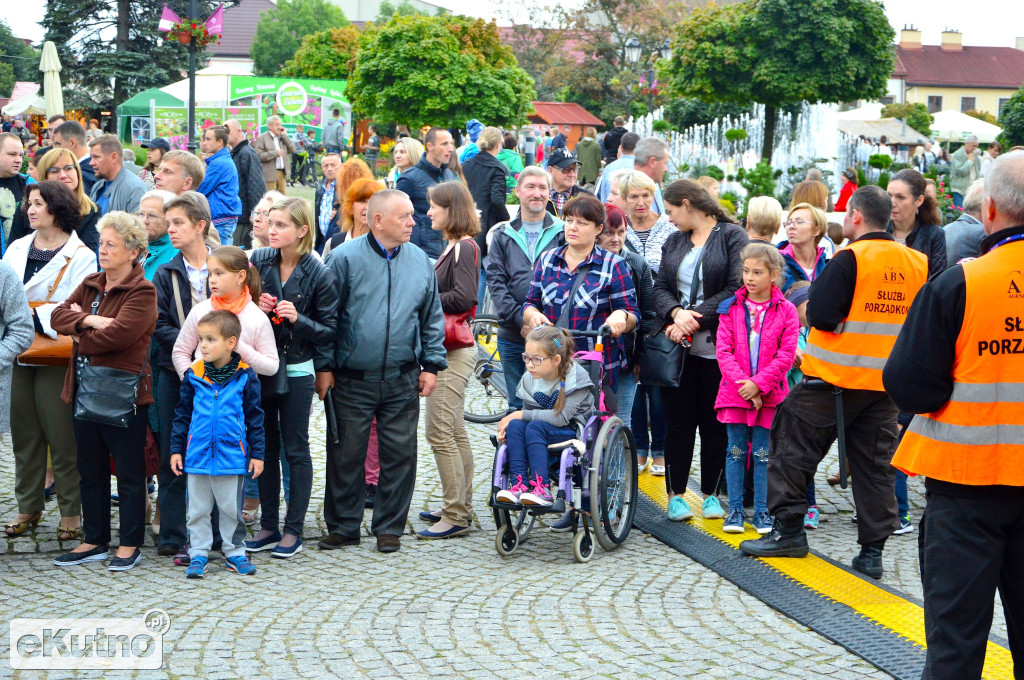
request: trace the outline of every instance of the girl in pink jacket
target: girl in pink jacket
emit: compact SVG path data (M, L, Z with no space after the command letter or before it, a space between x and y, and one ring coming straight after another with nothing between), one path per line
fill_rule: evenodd
M784 266L783 258L774 246L764 243L751 243L741 251L744 286L719 306L720 322L717 334L717 358L723 375L715 405L719 421L726 424L728 438L725 471L729 500L729 510L722 529L733 534L744 532L743 485L748 450L752 452L754 491L754 526L759 534L769 533L773 525L766 503L769 430L775 410L788 392L786 376L793 363L800 326L797 311L775 284Z

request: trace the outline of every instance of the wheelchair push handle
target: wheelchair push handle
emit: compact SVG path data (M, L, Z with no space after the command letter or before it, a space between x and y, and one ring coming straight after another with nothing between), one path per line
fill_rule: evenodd
M611 328L607 325L603 325L596 330L588 330L566 329L572 336L587 337L593 337L597 339L595 346L595 351L603 351L604 347L602 340L606 337L611 337Z

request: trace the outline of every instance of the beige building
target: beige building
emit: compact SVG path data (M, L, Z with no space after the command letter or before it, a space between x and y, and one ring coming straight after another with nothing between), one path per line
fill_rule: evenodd
M933 112L951 110L965 112L969 110L984 111L998 117L1001 108L1024 83L1024 38L1017 38L1015 47L964 46L962 33L951 30L943 31L939 45L923 45L921 32L909 26L901 31L899 43L896 48L896 63L889 81L888 94L879 101L883 103L923 103Z

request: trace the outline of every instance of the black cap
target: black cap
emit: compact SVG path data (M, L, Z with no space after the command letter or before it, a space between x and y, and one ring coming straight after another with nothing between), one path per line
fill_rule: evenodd
M574 164L581 164L576 155L564 148L556 148L550 155L548 163L549 167L554 167L563 170Z
M149 149L147 148L159 149L165 152L169 152L172 149L166 139L162 138L155 138L139 144L143 148Z

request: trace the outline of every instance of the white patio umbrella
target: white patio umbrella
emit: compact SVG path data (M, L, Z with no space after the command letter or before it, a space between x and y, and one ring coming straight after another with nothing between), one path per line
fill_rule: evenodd
M981 143L992 143L1001 132L1000 127L954 110L946 110L933 114L934 121L931 126L934 138L944 142L961 142L970 134L976 135Z
M48 116L65 113L61 84L59 74L62 68L55 45L52 41L46 41L43 47L40 68L43 73L44 94L46 105L46 112Z

